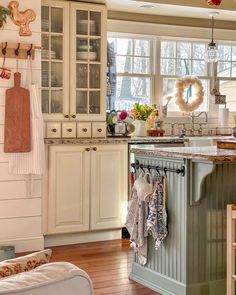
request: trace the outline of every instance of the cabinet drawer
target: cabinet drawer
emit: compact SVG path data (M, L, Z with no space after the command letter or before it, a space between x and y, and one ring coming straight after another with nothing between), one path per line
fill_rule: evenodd
M67 138L71 138L76 137L76 123L62 123L62 137Z
M86 122L82 123L77 123L77 137L82 138L90 138L91 136L91 123L89 122Z
M93 122L92 125L92 137L106 137L106 122Z
M46 135L47 133L47 138L60 138L61 136L61 123L59 122L54 122L50 123L47 123L47 128L46 128L47 130Z

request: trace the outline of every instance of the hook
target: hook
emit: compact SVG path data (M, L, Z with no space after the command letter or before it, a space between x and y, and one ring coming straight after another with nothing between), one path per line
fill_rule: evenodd
M27 56L31 57L32 53L33 44L31 44L29 49L27 51Z
M131 164L132 167L134 171L135 174L136 172L136 165L135 164Z
M151 168L149 164L147 167L148 172L151 174Z
M166 167L162 170L164 170L165 177L167 177L167 168Z
M157 167L155 168L157 172L159 177L161 177L160 171L159 170L159 166L155 166Z
M5 42L5 45L3 49L2 47L2 55L5 56L7 51L7 44L9 43Z
M18 58L19 55L20 43L18 43L18 46L15 50L15 54Z
M140 167L143 173L145 173L145 171L143 165L144 164L140 164Z

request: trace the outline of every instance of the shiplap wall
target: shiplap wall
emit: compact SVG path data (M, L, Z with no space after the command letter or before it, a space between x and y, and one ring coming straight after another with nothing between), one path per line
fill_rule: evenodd
M4 136L5 90L13 86L13 73L16 69L16 59L7 59L5 66L12 69L12 76L10 80L6 80L0 79L0 244L5 245L15 245L16 252L31 251L43 248L44 242L42 232L42 227L41 190L41 181L40 177L35 177L31 180L29 176L25 175L12 175L8 173L8 155L3 152ZM29 8L34 9L37 15L36 20L31 24L32 36L28 37L20 37L18 33L18 27L13 24L9 18L3 30L0 30L0 42L19 42L40 45L41 39L40 33L41 29L40 21L41 17L41 0L36 0L32 1L26 0L18 0L20 5L20 10L24 10ZM41 84L41 61L40 52L37 52L33 64L33 82ZM22 86L26 88L28 77L28 62L25 60L19 60L19 70L22 75ZM6 7L9 2L8 0L2 0L0 4ZM0 59L0 67L2 64L2 59Z

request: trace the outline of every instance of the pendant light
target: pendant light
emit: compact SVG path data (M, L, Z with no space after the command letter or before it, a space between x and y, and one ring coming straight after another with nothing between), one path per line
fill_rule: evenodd
M219 54L216 43L214 41L214 16L220 14L217 12L212 12L211 14L210 12L211 18L211 25L212 39L210 43L208 44L206 53L205 54L205 61L209 63L218 62L219 58Z

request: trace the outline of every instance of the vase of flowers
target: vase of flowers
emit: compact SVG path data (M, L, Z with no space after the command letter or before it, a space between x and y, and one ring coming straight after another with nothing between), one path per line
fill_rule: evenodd
M143 105L138 103L135 103L133 106L133 110L132 108L131 113L135 118L135 122L134 120L135 132L132 134L135 136L147 136L147 120L152 112L154 111L154 107L152 106L148 106L147 104Z

